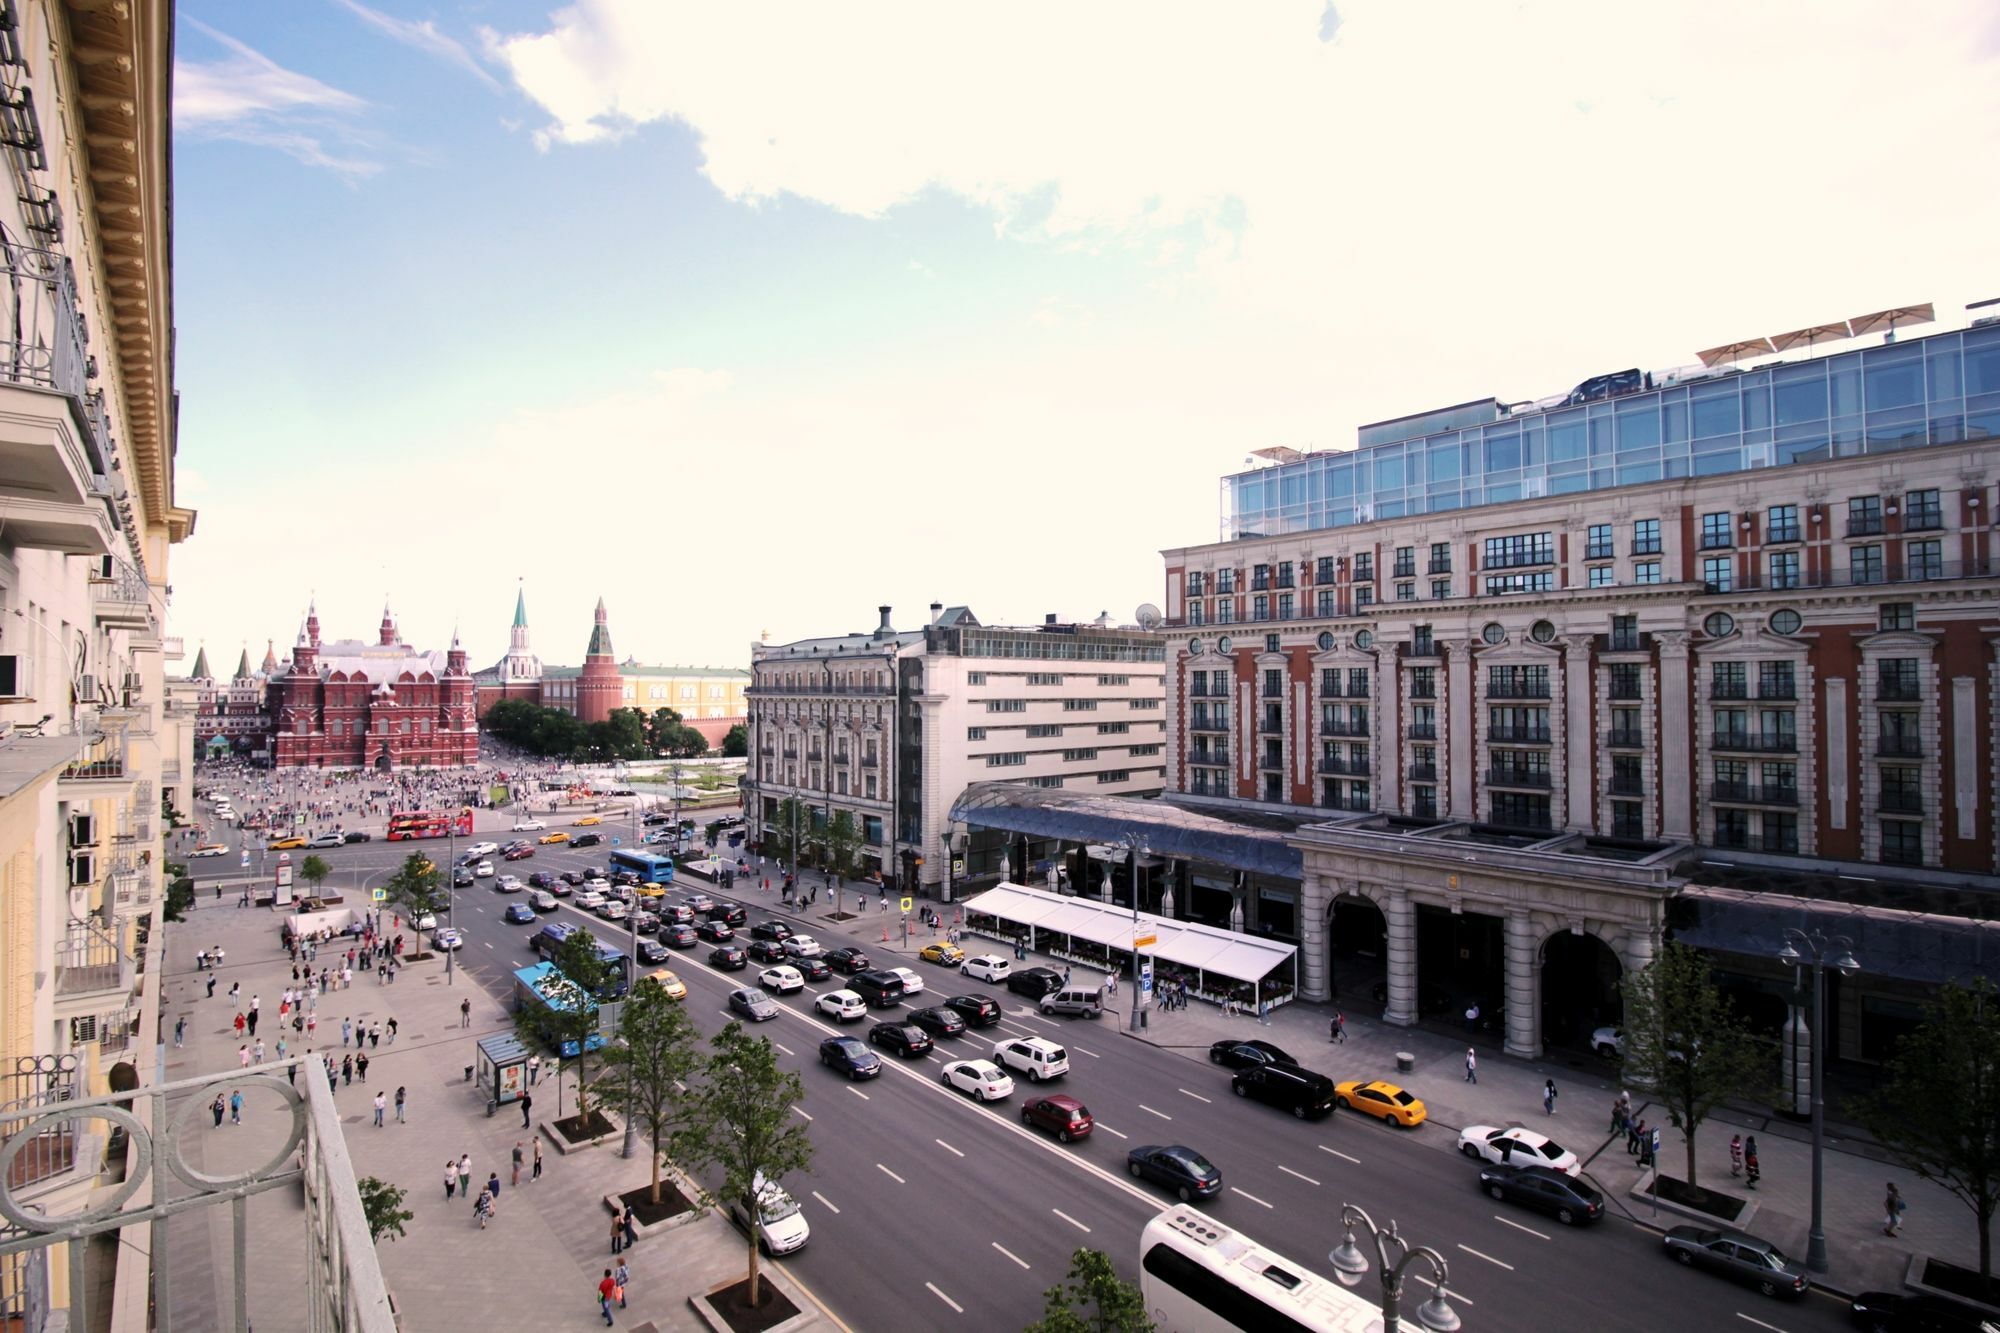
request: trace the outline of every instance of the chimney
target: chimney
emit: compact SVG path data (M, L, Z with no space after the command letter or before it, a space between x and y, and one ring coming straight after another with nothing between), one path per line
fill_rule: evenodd
M930 605L930 625L935 626L939 624L943 607L943 603L934 601Z
M1058 624L1058 618L1056 613L1047 613L1045 617L1045 625L1052 626Z
M880 617L880 623L873 637L879 640L886 640L895 636L895 631L891 624L891 617L892 607L887 605L878 606Z

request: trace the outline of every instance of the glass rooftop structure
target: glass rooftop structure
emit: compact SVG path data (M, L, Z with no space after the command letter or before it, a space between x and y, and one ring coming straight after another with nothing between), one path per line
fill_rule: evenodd
M1653 375L1630 371L1590 380L1568 395L1510 406L1492 398L1361 427L1357 449L1313 454L1223 478L1222 540L1312 530L1540 497L1951 443L2000 439L2000 320L1979 326L1798 361L1776 361L1750 369L1696 367Z

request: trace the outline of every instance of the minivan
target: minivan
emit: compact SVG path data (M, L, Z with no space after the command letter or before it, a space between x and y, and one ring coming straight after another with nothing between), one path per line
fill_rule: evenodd
M1298 1119L1328 1115L1335 1103L1335 1085L1327 1076L1295 1066L1269 1064L1260 1067L1242 1069L1231 1080L1232 1091L1239 1097L1248 1097L1291 1112Z
M1053 993L1045 996L1039 1002L1040 1012L1045 1015L1065 1014L1098 1018L1102 1016L1102 994L1097 988L1080 986L1064 986Z
M871 1006L886 1007L900 1003L904 995L904 985L901 979L892 973L883 971L866 971L855 976L849 984L850 988L857 993Z

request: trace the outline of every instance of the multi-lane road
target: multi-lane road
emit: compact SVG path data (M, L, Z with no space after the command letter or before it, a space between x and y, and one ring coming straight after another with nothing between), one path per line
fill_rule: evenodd
M839 1030L809 1007L839 976L780 1001L781 1016L756 1028L803 1077L807 1097L791 1112L810 1122L817 1151L813 1173L790 1180L814 1230L810 1246L784 1261L854 1329L925 1327L958 1317L981 1329L1020 1328L1040 1315L1042 1290L1063 1280L1071 1251L1082 1245L1106 1251L1128 1277L1136 1275L1138 1233L1169 1196L1125 1175L1126 1151L1145 1143L1188 1143L1218 1164L1226 1186L1207 1211L1309 1267L1328 1273L1327 1253L1341 1241L1340 1204L1352 1202L1448 1258L1453 1299L1468 1329L1545 1329L1549 1327L1827 1329L1844 1324L1844 1305L1824 1295L1784 1304L1669 1263L1655 1235L1620 1216L1578 1231L1486 1198L1476 1189L1476 1167L1455 1152L1451 1131L1432 1125L1407 1134L1349 1115L1309 1123L1231 1096L1228 1076L1199 1050L1173 1051L1124 1037L1114 1022L1045 1020L1020 997L913 959L921 938L913 933L911 955L889 960L874 936L860 941L875 958L914 967L929 986L914 1007L964 992L991 994L1006 1012L1002 1024L945 1041L923 1059L889 1058L882 1077L855 1085L817 1063L818 1042ZM997 1039L1041 1035L1067 1046L1072 1073L1045 1088L1082 1098L1098 1121L1092 1137L1067 1147L1018 1120L1027 1080L1007 1102L975 1105L939 1082L943 1062L988 1053ZM508 995L510 970L536 961L525 945L534 927L504 924L500 912L512 901L484 880L457 893L456 923L467 939L458 963L497 998ZM698 1028L712 1032L727 1021L726 992L755 980L756 968L729 974L708 967L706 943L673 959ZM322 853L336 869L329 885L380 883L411 848L378 842ZM743 899L753 921L774 917L830 946L855 941L819 915L778 910L753 887ZM604 865L606 849L547 848L505 869L517 873ZM201 878L240 876L234 858L192 863ZM558 916L587 921L603 937L624 933L565 903ZM1316 1051L1296 1053L1340 1078L1347 1075ZM844 1029L857 1036L889 1010Z

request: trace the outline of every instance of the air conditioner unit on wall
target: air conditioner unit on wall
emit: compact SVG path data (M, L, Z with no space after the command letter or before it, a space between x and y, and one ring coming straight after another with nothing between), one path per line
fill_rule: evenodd
M97 1040L97 1015L87 1015L71 1018L70 1023L70 1040L73 1045L91 1042Z
M95 818L89 814L77 814L71 816L69 822L71 848L86 848L95 846L97 840Z
M86 850L74 854L70 861L70 872L69 883L71 887L87 886L96 882L96 855Z
M94 675L86 674L77 677L76 688L76 695L78 702L87 704L97 702L97 683Z

